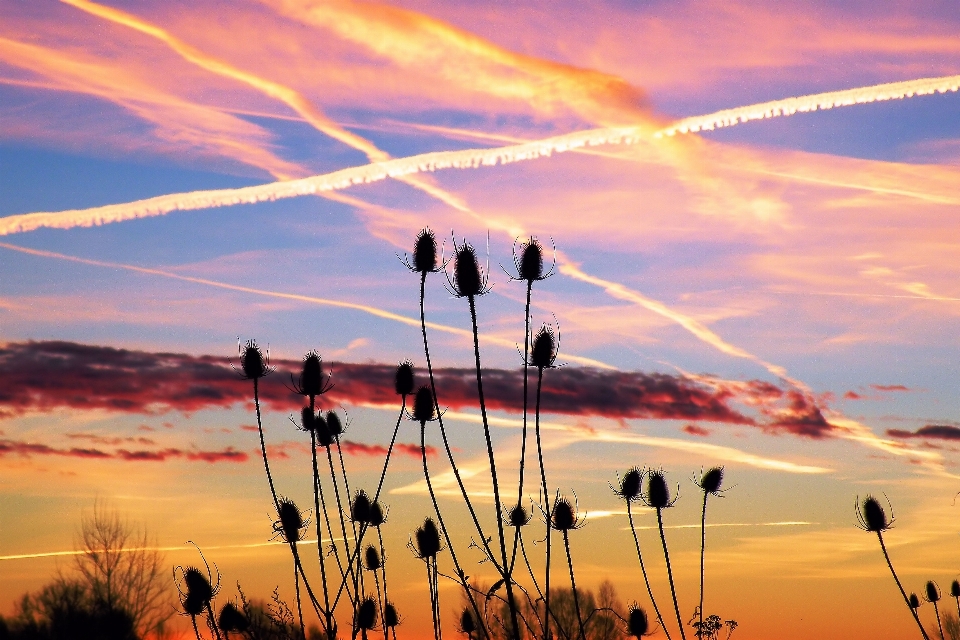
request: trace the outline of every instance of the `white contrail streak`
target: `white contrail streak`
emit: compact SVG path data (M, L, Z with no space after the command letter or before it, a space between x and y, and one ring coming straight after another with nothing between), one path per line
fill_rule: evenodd
M584 147L638 142L643 136L640 126L593 129L504 147L428 153L355 167L301 179L281 181L251 187L178 193L125 203L84 209L22 214L0 218L0 236L46 228L88 227L182 211L264 202L345 189L360 184L451 168L467 169L541 158ZM752 105L684 119L651 135L656 137L738 124L753 119L790 115L798 112L956 90L960 87L960 75L885 84Z
M75 556L89 554L84 550L73 550L69 551L58 551L5 555L0 556L0 561ZM273 541L254 543L211 546L205 546L204 550L231 549L249 549L281 545L287 546L286 542L278 540ZM195 548L186 544L179 546L123 548L118 552L127 553L143 551L157 551L162 552L188 550ZM298 544L317 544L317 539L305 539L298 542ZM334 540L342 540L342 538L334 538Z
M655 137L670 136L680 133L687 133L732 126L750 121L838 107L941 93L954 92L960 90L960 75L919 79L778 100L725 110L706 115L685 118L654 134Z

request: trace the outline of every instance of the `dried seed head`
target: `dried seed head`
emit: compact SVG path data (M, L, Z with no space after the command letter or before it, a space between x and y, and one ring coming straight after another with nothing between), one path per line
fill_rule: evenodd
M316 351L311 351L304 356L302 370L300 377L299 390L300 394L308 396L314 396L321 395L324 390L321 357Z
M954 580L951 584L951 588L950 595L956 598L960 598L960 581Z
M197 567L189 567L184 570L183 578L187 591L187 598L193 597L204 608L209 601L213 599L214 590L208 578Z
M941 593L939 587L936 582L931 580L927 582L925 587L926 593L926 600L929 602L934 603L938 602L941 598Z
M875 496L869 495L862 502L858 517L861 528L869 532L874 532L879 533L888 530L893 522L888 519L883 508Z
M314 424L318 446L329 447L333 442L333 435L330 431L327 421L322 414L317 414L315 417Z
M364 557L365 563L365 569L373 571L378 570L382 565L381 558L377 550L374 546L370 545L365 549Z
M441 548L439 532L432 518L427 517L422 526L415 531L416 548L419 558L424 559L434 557L438 554Z
M460 617L460 631L468 635L474 633L476 630L476 625L473 613L468 609L465 608Z
M369 497L362 488L356 492L351 508L351 518L354 522L361 523L369 523L371 510L371 502Z
M669 489L663 470L655 470L647 474L648 479L647 492L645 499L646 503L651 507L657 509L666 508L672 506Z
M301 430L308 432L314 432L317 426L316 414L308 406L301 409Z
M263 352L256 343L256 341L251 339L241 348L240 359L243 378L256 380L265 376L271 371L268 360L269 356L265 356Z
M335 411L331 410L326 413L326 419L327 427L332 437L335 439L344 433L344 427L339 417Z
M921 606L921 602L919 598L916 593L911 593L909 599L909 604L910 608L916 610Z
M619 489L615 489L615 493L628 502L632 502L638 499L641 493L642 482L644 473L638 467L634 467L626 472L621 479Z
M474 297L484 293L485 283L475 250L469 243L465 243L457 248L454 259L454 274L452 284L455 294L460 297Z
M274 524L274 530L281 535L286 542L300 542L302 529L306 526L303 519L302 513L293 501L287 498L282 498L279 503L278 515L280 520Z
M368 596L363 599L357 609L356 616L356 625L357 629L370 630L374 628L376 620L376 602L372 597Z
M717 494L719 491L723 481L724 471L723 467L714 467L705 472L697 485L706 493L713 494Z
M556 337L552 329L548 325L543 325L533 340L530 357L530 365L541 369L550 368L554 365L557 355L557 342Z
M566 531L577 528L578 524L575 510L567 498L561 498L555 503L551 518L553 528L560 531Z
M185 613L191 616L201 615L206 609L207 604L209 600L205 601L201 597L194 593L188 593L186 596L181 598L181 604Z
M436 271L438 262L437 257L437 244L436 239L432 231L428 228L424 228L417 236L413 253L413 264L410 265L412 270L417 272L424 273Z
M627 622L628 634L637 638L640 638L647 635L649 631L649 622L645 611L635 603L630 607Z
M244 614L231 602L227 602L221 609L217 621L221 630L228 632L235 632L244 633L249 627L249 622Z
M400 624L399 616L395 606L391 603L388 602L384 607L383 615L384 619L384 625L388 628L394 628Z
M516 528L522 527L529 523L531 519L531 515L527 511L523 505L518 503L518 504L511 508L508 513L508 518L510 525Z
M543 248L535 238L531 237L529 241L525 243L521 246L521 255L516 265L518 270L519 279L531 282L543 279Z
M374 527L378 527L385 523L387 518L387 513L378 501L374 501L371 506L370 509L368 524Z
M421 386L417 391L414 400L413 411L412 416L414 420L423 424L436 418L436 408L433 394L430 386Z
M399 364L396 370L395 377L395 389L397 394L405 397L413 392L414 388L414 371L412 362L408 361L404 361Z

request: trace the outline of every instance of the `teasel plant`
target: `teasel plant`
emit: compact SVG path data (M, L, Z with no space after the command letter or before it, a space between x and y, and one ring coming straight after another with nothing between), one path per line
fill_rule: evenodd
M354 630L353 637L360 633L362 640L367 640L368 636L368 632L376 629L377 607L376 602L372 596L363 597L356 609L354 617Z
M394 604L388 601L387 601L383 609L383 621L385 632L385 637L388 637L387 632L392 636L393 640L396 640L396 627L402 623L402 620Z
M958 614L958 621L960 621L960 581L954 580L951 584L951 588L950 593L951 597L954 597L956 603Z
M585 640L584 620L582 614L575 579L575 575L569 541L569 532L583 527L586 523L579 515L575 499L573 504L566 497L562 497L557 493L550 516L552 528L562 533L567 560L572 591L579 631L579 640ZM549 609L546 609L546 615L550 615Z
M242 378L253 382L253 391L259 437L263 462L275 508L279 511L279 502L269 465L265 444L259 398L259 380L273 372L274 368L269 365L269 350L265 353L257 344L255 340L251 339L244 345L238 344L239 358L241 367L239 372Z
M628 612L627 625L627 634L639 640L644 637L651 635L652 633L650 629L648 618L646 613L637 603L633 603Z
M201 552L201 557L206 571L201 571L197 566L184 567L180 566L175 567L173 571L175 584L177 589L183 615L189 615L197 640L203 640L197 624L197 617L206 613L206 623L211 632L219 639L221 638L217 624L213 614L212 601L220 591L220 576L218 570L215 584L209 565Z
M442 549L439 533L436 524L431 517L427 517L422 525L416 529L408 545L416 557L424 561L426 567L428 586L430 596L434 634L434 640L441 640L440 607L439 602L438 583L437 556Z
M674 506L679 497L679 485L677 495L671 499L669 487L662 469L647 470L646 476L647 484L647 492L640 496L645 505L656 510L658 525L665 561L677 622L680 630L681 638L686 640L684 627L679 607L667 543L665 538L662 514L663 510Z
M249 629L250 625L249 621L245 614L232 602L227 602L221 608L217 618L217 624L222 632L224 640L229 640L231 633L243 634Z
M634 541L639 563L646 588L659 624L663 630L668 640L670 640L669 631L663 621L661 613L655 599L645 565L633 516L632 505L641 499L642 487L646 472L638 467L634 467L625 473L620 479L618 487L611 487L616 495L625 501L628 519Z
M702 631L704 627L703 613L704 591L704 576L706 509L709 496L723 497L721 487L724 477L724 467L712 467L698 479L694 479L694 483L700 488L703 494L701 521L700 577L700 598L697 610L699 621L696 627L698 636L702 636Z
M938 584L932 580L926 583L925 588L925 600L933 604L936 618L938 625L941 640L945 640L942 622L939 612L938 603L941 598L941 593Z
M908 597L894 568L883 538L883 533L891 529L895 520L891 509L891 515L889 519L878 499L871 495L867 495L862 502L857 498L858 508L856 512L858 525L863 530L877 535L884 557L906 605L910 610L924 640L930 639L920 620L917 611L920 600L916 599L917 606L914 606L913 597Z
M294 561L294 573L295 593L298 618L301 634L305 636L300 588L301 568L297 544L302 540L302 535L309 525L309 518L305 521L303 515L295 503L287 498L281 498L278 510L278 519L273 524L273 529L275 533L275 537L279 537L290 546ZM307 579L303 576L305 583Z

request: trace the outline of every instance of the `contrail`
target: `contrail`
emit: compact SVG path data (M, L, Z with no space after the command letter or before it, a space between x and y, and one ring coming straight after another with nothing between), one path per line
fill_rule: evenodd
M0 561L46 558L51 557L64 557L85 555L89 552L82 550L70 550L7 555L0 556ZM249 549L273 546L287 546L287 543L280 540L266 542L210 546L204 546L204 550L231 549ZM119 553L128 553L144 551L158 551L163 552L174 551L191 550L195 547L188 545L179 546L123 548ZM317 544L317 539L303 539L297 544ZM334 538L334 540L342 540L342 538Z
M960 75L926 78L816 94L773 101L723 110L710 114L685 118L655 133L655 137L670 136L680 133L687 133L732 126L750 121L846 106L939 93L954 92L960 90Z
M36 256L59 259L81 264L125 270L152 275L244 293L348 309L359 311L419 329L421 325L419 319L405 316L367 305L332 299L246 287L208 279L181 275L172 272L126 264L88 259L47 251L32 249L1 242L0 247L14 251ZM472 340L474 335L471 331L427 321L426 326L431 329ZM604 362L585 357L565 354L565 359L587 366L611 370L616 368ZM516 342L494 336L480 336L480 341L498 345L514 351L517 347Z

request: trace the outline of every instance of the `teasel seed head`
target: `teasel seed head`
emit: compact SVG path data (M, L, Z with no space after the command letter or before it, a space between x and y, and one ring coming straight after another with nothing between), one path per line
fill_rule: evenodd
M414 370L412 362L408 361L404 361L399 364L396 370L395 377L395 390L397 394L404 397L413 393L414 387Z
M702 475L701 479L697 483L700 488L706 493L715 495L719 495L724 476L724 469L722 466L712 468Z
M487 290L487 280L479 264L475 249L470 244L466 242L458 247L455 242L454 273L450 285L453 292L457 297L466 297L470 298L484 294Z
M243 346L238 345L240 353L241 374L243 378L254 380L261 378L272 372L272 368L269 365L269 351L266 355L252 338Z
M188 567L183 574L183 579L187 592L187 598L193 597L195 601L200 603L203 609L210 602L215 594L215 591L209 579L196 567Z
M389 602L384 607L384 625L388 628L394 628L399 625L401 621L395 605Z
M312 350L304 356L299 383L297 390L301 395L310 396L317 396L325 393L321 357L317 351Z
M382 561L378 551L373 545L368 545L364 553L365 569L372 571L379 570L382 565Z
M303 407L301 411L301 419L300 430L307 432L314 432L317 427L317 415L308 407Z
M525 508L523 505L518 503L508 510L508 520L511 527L519 528L528 524L531 520L532 516Z
M577 513L575 506L565 497L561 497L556 500L551 516L551 526L555 529L563 532L580 528L583 523Z
M338 415L334 410L331 410L326 413L326 421L327 427L332 437L336 439L344 433L345 429Z
M374 501L370 508L368 524L374 527L379 527L386 522L388 510L383 507L378 501Z
M461 614L460 618L459 629L461 632L469 635L473 633L477 630L474 614L466 607Z
M553 367L557 357L558 349L558 342L555 334L552 328L544 324L534 338L530 354L530 360L529 365L542 369Z
M941 593L939 587L936 582L931 580L927 582L925 587L926 595L926 600L929 602L934 603L938 602L941 598Z
M414 272L425 273L434 272L438 270L437 246L436 238L433 232L429 228L425 228L419 232L416 239L412 258L412 262L407 263L409 268Z
M432 518L428 517L421 526L415 532L416 553L420 559L435 557L441 549L440 536L439 532Z
M868 495L862 502L857 513L859 527L866 531L878 533L889 530L893 524L893 520L888 518L885 511L876 497Z
M217 621L220 629L227 632L235 632L244 633L249 627L249 622L244 614L231 602L228 602L224 604L219 613Z
M639 467L633 467L624 474L620 481L619 488L615 488L614 491L619 497L629 502L633 502L640 498L642 488L642 484L644 473Z
M356 626L358 629L371 630L375 627L376 619L376 603L373 597L367 596L362 599L357 609L356 616Z
M645 611L634 602L629 609L627 624L628 634L636 638L640 638L649 634L649 622Z
M433 393L430 386L423 385L417 391L414 399L412 419L423 424L436 419L436 407Z
M351 508L351 518L354 522L361 523L369 523L371 512L371 501L365 490L361 489L356 492Z
M909 597L909 604L910 608L916 610L921 606L921 602L919 598L916 593L911 593Z
M307 525L304 521L303 516L300 510L293 501L287 498L281 498L279 502L278 514L279 518L273 525L275 532L280 535L285 542L292 543L296 543L301 540L302 534Z
M957 598L960 598L960 581L955 580L951 584L950 596Z
M184 613L191 616L201 615L206 609L207 604L209 600L205 601L195 593L190 593L188 592L185 597L181 597L181 603Z
M647 473L647 492L643 499L646 504L651 508L660 509L672 507L676 501L676 497L671 501L670 491L663 470L652 470Z
M519 279L531 282L541 280L545 277L543 270L543 248L536 238L531 237L528 242L522 243L520 256L516 263Z
M330 431L327 421L322 414L315 415L314 424L316 434L317 444L323 447L329 447L333 442L333 435Z

